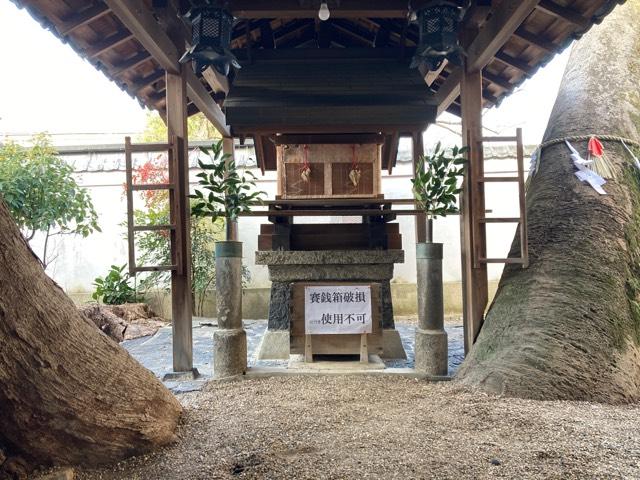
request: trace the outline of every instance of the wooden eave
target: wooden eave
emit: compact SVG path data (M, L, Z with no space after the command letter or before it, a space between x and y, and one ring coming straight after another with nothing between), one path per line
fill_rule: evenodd
M146 28L166 36L170 26L165 22L188 8L190 2L168 0L169 7L154 10L150 0L12 0L17 6L26 8L33 17L143 105L165 114L165 82L160 73L168 67L161 51L149 47ZM497 34L476 44L474 57L484 71L483 88L484 107L498 104L571 42L605 17L621 0L544 0L532 2L509 0L478 0L469 11L466 25L477 41L491 27ZM395 48L407 55L419 39L416 26L407 24L407 0L341 0L339 8L332 8L331 19L325 23L317 21L316 10L300 0L283 0L276 2L260 0L229 0L231 11L240 17L233 34L233 48L251 51L272 50L276 56L279 50L303 48L349 49L356 48ZM212 78L190 80L189 114L204 110L208 116L222 123L225 118L218 113L226 95L224 84L228 79ZM455 114L460 114L458 91L459 77L455 66L448 65L435 75L423 73L439 103L438 113L447 110ZM147 21L131 26L131 18L123 18L122 11L114 12L114 5L131 12L142 12ZM531 6L529 10L517 11L525 3ZM183 54L178 48L172 55ZM184 24L177 30L186 30Z
M234 132L253 133L256 129L276 133L292 133L286 126L297 129L307 129L308 133L319 132L339 133L335 126L360 126L362 133L391 130L408 125L415 125L414 130L422 130L435 121L437 107L434 96L417 70L409 70L409 59L392 55L377 57L358 56L359 49L350 49L354 58L334 57L330 48L305 51L299 49L289 52L280 51L281 56L261 55L262 51L256 51L250 61L245 56L242 69L238 71L225 103L225 112ZM283 55L286 53L304 54L300 55Z

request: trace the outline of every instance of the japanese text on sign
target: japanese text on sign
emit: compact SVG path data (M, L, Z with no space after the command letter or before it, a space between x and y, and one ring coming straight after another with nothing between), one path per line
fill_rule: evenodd
M371 297L371 286L307 286L305 290L305 333L310 334L359 334L372 332Z

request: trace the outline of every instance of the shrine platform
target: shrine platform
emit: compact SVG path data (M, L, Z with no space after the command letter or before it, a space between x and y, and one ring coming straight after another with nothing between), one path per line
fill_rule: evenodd
M121 344L131 355L145 367L150 370L160 379L164 379L164 384L175 393L180 393L199 390L213 378L213 352L212 345L214 332L217 328L216 319L194 318L193 337L194 366L201 375L196 379L168 380L164 377L172 371L172 333L171 326L164 327L152 336L126 341ZM414 354L413 347L415 332L415 320L402 318L396 320L395 326L407 355L407 359L383 359L384 369L355 368L337 364L333 369L325 362L320 363L312 369L289 369L289 360L262 360L258 359L259 347L267 330L267 320L244 320L244 326L247 336L248 363L249 368L245 378L255 378L296 375L398 375L419 378L414 369ZM448 320L446 327L449 340L449 375L453 376L464 358L463 337L463 330L460 318L453 318ZM323 364L326 368L317 368ZM352 362L357 366L359 362Z

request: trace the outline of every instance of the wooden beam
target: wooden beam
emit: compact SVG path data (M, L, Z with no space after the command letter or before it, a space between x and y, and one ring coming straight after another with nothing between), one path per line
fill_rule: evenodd
M514 36L515 36L543 50L548 53L554 54L558 51L560 47L552 42L546 39L539 35L534 34L528 31L524 27L520 27L514 32Z
M102 41L90 47L87 51L87 56L89 59L94 58L130 40L135 37L129 31L123 30L112 35L106 38Z
M270 20L265 19L260 22L260 40L262 48L267 49L275 49L275 43L274 34L272 29Z
M532 68L527 62L520 59L507 54L503 52L499 52L495 54L495 59L496 59L505 64L523 72L525 76L530 77L532 73Z
M256 160L257 164L261 171L264 176L266 167L265 154L263 142L264 137L261 135L256 135L253 137L254 141L254 148L256 156Z
M441 74L448 64L448 60L444 59L440 66L437 70L433 71L428 70L424 63L420 65L419 68L421 74L424 78L425 83L430 87Z
M141 65L151 59L151 56L148 52L144 51L143 52L139 52L134 55L121 63L115 66L115 70L113 70L112 75L116 77L124 73Z
M163 30L143 0L104 0L107 5L126 27L159 64L163 68L169 73L175 74L181 71L179 61L179 52L169 37ZM230 133L223 113L192 70L187 68L185 74L188 96L193 102L221 134L226 135Z
M240 217L291 217L312 217L343 216L348 217L352 216L371 217L385 217L393 219L397 216L416 216L424 215L424 210L408 209L361 209L357 209L321 209L287 210L268 211L264 210L254 210L247 212L242 212L237 215ZM369 199L358 199L359 203L368 203Z
M200 113L199 109L193 103L189 103L187 109L187 115L190 117L198 113Z
M475 0L467 10L464 17L463 22L466 28L478 28L483 26L492 8L492 0Z
M157 82L165 77L165 70L159 69L144 78L141 78L131 83L130 87L127 89L131 92L137 93L141 90Z
M299 46L316 39L316 34L314 24L308 23L287 35L285 39L278 39L277 50L256 50L244 49L243 51L246 57L251 61L253 61L252 55L261 52L276 52L280 53ZM311 49L300 49L303 50L313 50Z
M265 170L269 170L273 171L277 170L277 150L275 144L270 140L269 136L264 136L263 139L264 161L265 165Z
M467 49L467 72L481 71L494 57L535 8L540 0L503 0L493 11L492 15ZM438 97L441 101L438 108L439 113L446 111L457 97L460 87L459 77L450 76L438 91Z
M477 220L485 217L484 185L478 180L484 177L484 161L482 145L482 74L478 71L466 71L462 76L461 91L463 141L469 149L467 167L464 174L463 190L460 196L461 216L461 250L463 290L464 341L465 353L471 348L482 325L488 298L488 289L487 266L478 262L479 258L486 258L486 226Z
M143 0L104 0L111 10L157 62L163 68L169 73L176 74L180 71L178 60L179 58L177 49L166 33L162 29L151 12L147 7Z
M108 7L103 3L99 3L63 19L63 23L57 29L59 34L63 37L68 35L76 30L109 13L110 11Z
M191 69L187 68L186 74L187 82L187 92L188 96L198 108L222 135L230 135L230 130L226 123L226 119L224 114L219 107L214 101L211 95L199 80Z
M141 95L148 99L150 103L157 104L161 102L166 101L166 94L165 92L166 88L162 91L158 91Z
M276 48L280 48L280 42L286 40L288 36L295 32L301 28L307 26L309 22L305 19L298 20L293 20L285 23L274 31L274 35L276 43ZM233 35L232 47L237 49L240 47L236 47L234 41L238 41L242 38L239 36L240 32L235 28ZM255 23L259 29L259 21Z
M366 60L384 60L397 61L401 56L402 52L401 48L393 47L381 48L377 49L365 47L359 47L348 49L331 48L327 49L281 49L279 44L277 50L254 50L252 53L253 60L263 62L271 61L274 62L288 62L297 61L301 63L305 63L311 60L325 60L348 61L355 60L359 61ZM241 63L249 61L246 50L244 49L235 49L231 51L238 59ZM408 56L413 55L415 49L411 48L407 48L405 52Z
M283 145L296 144L298 145L311 144L382 144L384 141L383 135L376 133L362 133L360 134L291 134L274 135L272 139L275 145Z
M388 173L391 175L397 159L399 144L399 132L396 131L386 136L385 142L383 146L383 158L382 167L386 166Z
M171 147L169 157L169 181L176 186L170 196L170 208L171 222L176 228L170 232L173 256L172 262L177 268L171 272L173 351L173 368L175 372L187 372L193 370L191 275L191 258L189 188L187 117L187 92L185 71L190 71L184 65L180 74L166 73L167 93L167 121L169 140Z
M452 71L437 91L435 98L438 106L437 109L437 116L446 111L449 107L460 95L460 85L462 74L461 68L457 68L453 71Z
M387 21L382 22L376 34L374 41L374 48L380 48L387 47L390 42L391 31Z
M347 124L313 125L293 125L290 123L279 125L272 125L266 126L258 124L245 126L243 125L233 127L233 132L235 136L245 135L252 136L259 133L265 135L269 135L278 132L293 134L312 134L323 133L332 134L336 132L347 133L388 133L397 131L404 132L411 132L417 129L425 130L428 126L430 122L425 122L420 124L404 125L387 125L375 124L377 125L355 124L351 125Z
M451 105L450 106L446 111L450 113L455 116L461 117L462 114L461 111L460 105L456 103L455 103Z
M591 24L590 20L584 17L578 12L570 8L561 6L549 0L541 0L538 5L538 9L550 15L568 22L581 29L586 29L590 28Z
M370 48L374 43L376 38L374 33L367 29L361 28L353 22L343 19L337 19L332 22L335 31L340 33L358 43L361 48Z
M263 18L317 18L318 14L319 2L302 2L298 0L279 0L275 3L262 0L230 0L229 5L229 10L235 17L252 19ZM408 11L408 2L404 0L385 0L381 1L363 0L340 0L339 5L334 2L329 2L331 13L331 18L359 18L363 17L378 18L406 18Z
M494 9L492 18L485 25L480 31L467 50L467 70L470 72L482 70L522 24L535 8L540 0L505 0L499 4L499 8Z
M509 80L503 77L491 73L483 70L483 78L509 91L514 87L509 81Z
M486 103L490 103L492 107L492 105L497 105L498 101L498 98L493 95L489 90L485 88L485 89L482 90L482 94L484 102L483 103L483 107L484 107Z
M209 67L203 71L202 76L212 89L215 93L222 92L228 94L230 86L228 78L221 74L216 70L212 67Z

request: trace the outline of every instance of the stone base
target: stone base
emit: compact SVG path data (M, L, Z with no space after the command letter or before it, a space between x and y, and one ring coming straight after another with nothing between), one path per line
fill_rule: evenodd
M275 330L267 329L263 336L258 349L257 358L259 360L288 360L290 353L290 334L288 330Z
M360 363L360 360L346 361L319 360L312 363L306 363L304 359L304 355L291 355L287 369L302 371L309 371L327 373L352 372L378 370L384 370L385 366L383 362L378 355L370 354L368 358L368 363ZM328 355L324 358L330 358Z
M394 329L383 329L383 351L382 358L389 359L407 359L407 356L403 346L399 332Z
M260 251L256 252L256 265L268 265L269 277L272 283L268 322L269 329L280 330L290 329L291 295L292 285L296 283L329 282L351 282L380 283L381 292L382 327L386 329L394 329L393 310L390 281L393 277L394 264L404 262L404 250L334 250L312 251Z
M290 355L290 332L287 330L275 330L267 329L262 338L258 349L257 360L288 360ZM389 359L406 359L407 357L398 331L394 329L384 329L382 338L383 342L383 351L382 358Z
M213 374L215 379L221 379L245 374L247 369L247 343L246 332L240 329L234 330L227 330L221 329L215 331L213 336L214 350L214 363Z
M163 376L162 381L187 381L194 380L198 379L200 375L197 369L196 367L189 371L179 372L171 372L167 373Z
M415 338L415 370L420 373L431 375L444 376L448 374L448 342L447 333L443 330L423 330L416 327Z

